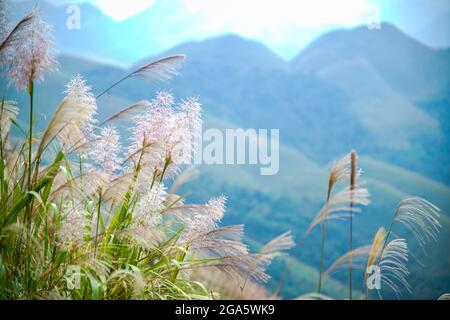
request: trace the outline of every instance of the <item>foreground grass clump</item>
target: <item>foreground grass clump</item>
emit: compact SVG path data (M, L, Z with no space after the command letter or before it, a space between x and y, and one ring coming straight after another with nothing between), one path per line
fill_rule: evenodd
M236 287L244 287L246 283L265 282L269 277L264 270L274 256L293 245L292 237L288 233L274 240L257 253L251 253L242 241L243 225L218 227L225 210L226 197L221 196L199 205L186 204L184 197L176 194L177 189L186 179L186 174L178 175L182 170L181 164L189 162L201 125L201 107L197 99L189 98L177 103L169 92L159 92L153 100L137 102L106 120L97 121L97 99L126 79L137 76L149 76L155 79L167 79L177 73L177 66L185 57L181 55L170 56L150 63L127 75L96 96L79 74L66 85L65 96L42 132L35 131L39 106L34 105L34 83L44 79L44 73L57 70L57 62L53 55L50 27L40 19L39 12L35 9L10 30L2 19L0 50L3 74L7 77L10 85L29 94L29 106L19 106L13 101L1 99L0 166L0 299L66 298L73 299L206 299L217 297L191 274L213 268L233 279ZM129 124L130 139L123 142L115 125L119 121ZM29 127L22 127L15 121L20 109L29 113ZM172 181L172 186L169 191L165 185Z

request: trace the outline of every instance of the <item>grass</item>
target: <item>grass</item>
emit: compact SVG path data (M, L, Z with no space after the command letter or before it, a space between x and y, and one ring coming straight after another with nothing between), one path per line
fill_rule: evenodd
M18 112L24 112L12 101L1 99L0 162L0 299L211 299L215 295L191 274L200 270L220 269L238 287L269 279L265 269L275 255L274 244L279 252L293 246L290 233L269 243L272 250L251 253L242 241L243 225L219 227L225 208L225 197L219 197L201 205L187 204L184 196L175 194L175 187L183 184L176 179L182 168L178 163L190 154L184 150L193 143L200 118L200 104L194 99L186 99L175 107L171 93L160 92L155 99L124 108L102 123L94 118L97 112L96 100L131 77L146 76L157 80L168 79L177 73L177 65L185 56L171 56L148 63L110 85L95 97L81 76L77 75L68 83L66 92L49 121L43 126L39 114L40 105L35 104L35 83L43 79L45 73L56 69L52 51L48 25L40 19L39 11L35 8L11 29L1 43L2 68L11 85L29 94L28 123L25 127L16 121ZM129 128L131 136L126 147L122 147L120 137L111 123L131 121L135 124ZM168 193L164 183L174 184ZM15 55L17 60L7 60Z

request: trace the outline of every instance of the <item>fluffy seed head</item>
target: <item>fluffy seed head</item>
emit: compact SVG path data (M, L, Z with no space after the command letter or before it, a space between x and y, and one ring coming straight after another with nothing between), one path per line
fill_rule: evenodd
M407 279L409 272L407 267L408 257L408 249L406 241L403 239L394 239L387 244L382 253L380 261L378 265L380 269L381 277L381 283L383 283L392 289L398 297L401 293L402 287L411 293L411 287Z
M308 228L306 232L305 237L311 232L314 227L323 221L327 219L341 219L346 218L360 211L360 210L357 206L367 206L370 202L368 189L358 187L352 190L348 188L341 191L332 196L324 207L317 214ZM349 205L350 198L352 202L352 206Z
M369 254L366 268L365 279L366 279L368 275L367 273L367 269L371 266L378 260L385 241L386 236L386 232L384 228L382 226L377 232L372 243Z
M337 161L333 162L330 173L328 184L328 189L327 198L329 199L334 185L338 182L344 179L349 178L351 174L351 170L352 158L354 158L356 164L357 155L353 152L346 154L342 159ZM361 173L361 169L355 166L355 177L358 177Z
M178 171L178 165L189 162L192 155L192 147L194 142L194 138L197 134L200 118L200 107L196 100L186 100L178 110L173 107L173 96L168 92L160 92L150 104L148 109L145 113L134 118L134 125L132 129L132 143L129 149L128 158L132 158L136 161L140 159L142 167L149 169L152 174L155 170L160 174L164 169L166 174L171 175Z
M51 26L42 20L39 11L36 7L26 18L26 23L21 24L18 28L13 30L9 37L5 41L3 49L7 71L7 75L10 85L14 85L20 89L26 89L31 81L42 81L46 72L57 70L57 63L54 55L52 30Z
M411 232L417 241L423 249L426 244L431 241L436 241L441 227L439 220L440 214L440 209L430 202L422 198L416 197L410 197L405 199L404 199L399 203L394 220L400 222L407 230Z
M74 204L68 203L62 207L62 219L57 233L59 238L61 242L67 245L75 243L76 245L80 245L82 243L84 235L86 235L87 231L87 226L89 225L89 221L86 216L86 212L79 207Z
M96 120L94 118L97 108L96 101L89 86L88 87L80 75L76 75L66 86L65 96L53 115L43 135L39 148L40 153L48 142L55 138L59 140L64 150L73 150L81 146L86 145L87 141L94 139L92 135Z
M325 271L325 275L329 275L337 270L341 269L344 267L348 266L351 261L352 269L364 269L365 263L368 256L370 252L371 246L363 246L354 249L346 253L333 262L333 264Z
M129 75L130 77L141 76L146 76L156 80L167 80L178 74L178 69L182 62L186 59L186 55L173 55L156 60L149 63L141 67Z
M153 228L157 227L160 223L162 218L162 212L165 208L164 203L166 196L165 186L161 183L157 183L152 186L147 187L142 194L136 206L135 213L135 220L143 225L148 228Z
M91 139L86 145L83 149L85 149L84 156L89 160L93 161L94 165L98 166L104 169L107 173L112 173L119 169L120 165L122 161L120 157L121 152L120 137L116 129L110 125L106 127L102 128L100 134Z

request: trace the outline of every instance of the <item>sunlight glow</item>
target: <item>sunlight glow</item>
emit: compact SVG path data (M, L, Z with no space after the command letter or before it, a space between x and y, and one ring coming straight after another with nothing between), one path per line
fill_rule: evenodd
M117 21L121 21L126 19L137 14L142 11L152 6L156 0L129 0L123 1L113 0L97 0L93 2L106 14L110 16Z

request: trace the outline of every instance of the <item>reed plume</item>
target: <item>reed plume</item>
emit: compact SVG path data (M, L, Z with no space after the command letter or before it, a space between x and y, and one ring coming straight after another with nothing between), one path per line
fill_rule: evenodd
M129 77L142 76L148 76L155 79L160 80L167 80L178 74L178 70L181 63L186 59L185 55L180 54L161 58L151 62L141 67L130 73Z
M370 254L371 246L367 245L368 246L362 246L354 249L346 253L334 261L325 272L324 275L328 276L340 268L344 267L344 266L348 267L349 264L352 263L352 266L364 270L365 263L367 258Z
M411 233L424 251L427 243L431 241L436 241L440 230L442 226L439 221L440 213L440 209L430 202L420 197L408 197L401 201L398 206L394 217L392 223L397 222L401 224Z
M314 292L310 293L304 294L295 298L295 300L334 300L333 298L323 294L315 293L317 292Z
M377 232L372 243L369 254L367 262L365 275L364 278L364 283L367 278L368 274L367 273L367 269L374 264L378 260L386 238L386 232L385 230L382 226Z
M446 293L442 294L441 296L439 296L438 300L450 300L450 293Z
M20 20L2 41L0 45L0 51L2 52L6 68L6 74L9 80L9 85L14 85L18 88L31 90L31 82L42 81L44 77L45 72L57 70L57 63L54 54L53 46L52 27L41 19L39 10L36 6L30 13Z
M4 38L5 40L8 34L8 20L9 22L8 15L8 10L6 1L0 1L0 40L3 44ZM0 51L1 53L1 48Z
M377 265L375 264L380 260L380 256L386 243L386 230L382 226L377 232L373 240L368 257L365 270L364 272L364 276L362 288L366 291L365 295L367 300L369 297L369 289L367 285L367 281L369 274L370 268Z
M181 172L177 177L173 183L169 191L169 193L174 194L181 186L197 177L199 172L198 171L195 166L189 166L189 167Z
M254 260L253 265L254 266L250 265L243 283L241 287L243 291L249 280L253 275L253 271L257 268L263 269L271 263L272 259L280 255L283 255L288 250L295 246L295 243L291 232L288 231L274 238L267 243L261 247L258 254L251 256ZM274 294L278 294L278 292L281 287L283 281L280 282L280 288L275 291Z
M123 161L121 157L122 151L122 147L120 143L120 135L114 126L106 126L101 129L99 134L90 133L90 139L83 145L75 149L77 151L81 153L84 158L88 159L100 167L106 172L112 174L120 168Z
M18 114L19 108L18 110L17 103L14 101L2 101L1 104L0 113L1 137L2 143L6 142L8 137L11 125L16 119Z
M260 254L266 255L271 257L275 257L279 255L284 253L284 251L288 250L295 246L295 244L291 231L288 231L284 233L271 240L260 249Z
M150 101L146 100L142 100L138 102L131 104L105 120L101 123L99 125L100 127L111 122L112 122L125 119L131 119L132 116L137 112L141 111L146 108L150 105Z
M330 198L334 185L341 180L345 178L349 174L350 158L350 154L348 154L338 161L333 162L330 173L328 181L327 195L326 200L326 204L322 216L322 231L321 252L319 272L318 288L318 292L320 295L322 284L323 267L325 250L326 231L326 227L328 216L328 211L330 203Z
M411 287L407 279L409 272L407 267L408 257L408 247L406 241L403 239L394 239L385 246L381 253L378 265L380 269L381 278L381 282L390 287L398 297L401 293L401 288L405 289L411 294Z
M155 80L169 80L174 76L178 74L178 69L182 62L186 59L186 55L174 55L162 58L153 61L145 65L140 67L132 72L128 74L113 84L96 96L96 98L99 98L116 86L127 79L134 77L141 76L145 76Z
M356 205L360 205L367 206L370 202L368 189L357 187L353 190L347 189L340 191L331 197L328 203L318 212L309 226L306 232L304 237L307 237L314 228L316 226L326 219L328 220L333 219L342 219L347 218L352 215L361 211ZM350 195L352 195L352 199L353 207L350 209L349 202Z
M168 92L158 92L156 98L152 100L149 106L144 113L138 115L133 118L134 125L131 129L132 136L131 141L131 145L128 149L128 158L136 162L139 157L146 168L150 168L151 174L156 171L159 174L163 172L169 176L172 176L177 173L181 164L189 163L195 149L196 139L200 135L201 125L201 105L194 97L183 101L175 108L173 95Z
M353 249L353 216L352 214L354 202L353 201L353 192L356 187L357 165L357 158L356 151L352 149L351 154L351 160L350 183L350 206L349 229L349 251L351 252ZM352 290L353 286L352 279L353 278L352 271L352 255L350 258L348 267L349 273L349 299L352 300Z
M59 141L64 150L70 151L84 144L89 138L89 134L92 133L96 121L94 117L97 111L97 106L96 101L89 87L80 75L76 75L66 86L66 95L60 103L49 122L44 132L39 145L37 155L37 159L41 156L48 144L55 139Z

